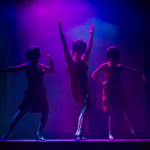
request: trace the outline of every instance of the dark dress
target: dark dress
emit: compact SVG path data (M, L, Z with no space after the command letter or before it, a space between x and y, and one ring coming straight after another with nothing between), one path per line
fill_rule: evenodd
M102 65L105 65L105 69L103 70L106 78L106 84L104 85L103 92L103 98L102 96L103 102L103 109L104 111L108 110L113 109L114 111L118 109L127 109L127 106L124 94L123 89L121 85L121 81L120 78L122 67L121 65L117 65L117 64L114 66L113 67L108 64L110 63L106 63Z
M37 69L33 68L31 64L28 64L26 70L25 70L28 80L27 88L25 89L24 94L22 101L19 106L20 109L26 109L28 106L28 112L43 113L49 112L48 102L47 97L46 91L44 87L43 81L44 75L44 68L42 64L38 64L38 68Z
M88 72L88 68L87 64L84 63L84 61L79 62L76 60L72 58L71 62L69 63L67 63L67 69L70 75L71 79L70 83L71 87L72 93L75 99L77 105L81 105L83 104L84 106L85 102L84 99L85 97L91 101L93 103L92 93L91 88L88 77L87 72Z

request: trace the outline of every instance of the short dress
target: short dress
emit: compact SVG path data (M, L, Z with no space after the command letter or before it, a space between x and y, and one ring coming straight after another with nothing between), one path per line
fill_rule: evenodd
M91 87L89 81L87 71L88 73L88 66L82 59L81 62L78 61L72 58L73 61L69 62L71 63L67 63L67 69L70 75L71 79L70 83L71 87L71 89L72 93L77 105L85 105L85 97L91 105L93 102L92 92Z
M20 111L21 110L26 109L28 108L28 112L42 113L46 113L49 112L48 101L46 91L44 87L43 79L44 77L44 68L42 64L38 64L38 68L37 69L33 68L31 64L28 64L25 71L27 76L28 80L27 88L25 89L24 94L22 101L19 106Z
M110 66L109 63L105 63L104 66L105 64L104 70L103 70L105 75L106 81L105 85L104 85L102 98L103 102L103 109L104 111L108 110L112 109L110 110L116 111L118 109L127 109L126 99L125 98L122 86L121 85L120 75L121 75L122 66L117 64L114 66Z

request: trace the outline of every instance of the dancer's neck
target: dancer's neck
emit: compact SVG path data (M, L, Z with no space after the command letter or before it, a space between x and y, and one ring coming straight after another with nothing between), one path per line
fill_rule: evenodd
M117 65L116 62L113 62L109 61L109 64L113 66L113 65Z
M31 64L33 66L37 66L38 65L38 61L32 61Z

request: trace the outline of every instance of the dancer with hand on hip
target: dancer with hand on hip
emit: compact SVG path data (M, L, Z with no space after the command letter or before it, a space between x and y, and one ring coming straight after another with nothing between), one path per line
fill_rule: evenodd
M135 138L139 138L139 135L135 132L135 128L130 114L128 110L124 94L123 89L121 85L120 74L121 76L121 71L125 70L126 71L136 72L142 75L145 82L145 77L143 73L143 72L117 64L116 62L120 56L120 51L114 46L110 46L106 51L107 59L108 57L109 62L103 64L98 67L99 68L95 70L92 75L91 75L93 79L102 85L103 85L103 109L104 111L108 110L110 112L109 121L108 119L109 125L109 139L114 139L114 135L113 137L114 131L114 119L116 111L119 109L121 110L126 120L130 127L132 136ZM106 80L107 81L103 82L96 76L102 72L104 72Z

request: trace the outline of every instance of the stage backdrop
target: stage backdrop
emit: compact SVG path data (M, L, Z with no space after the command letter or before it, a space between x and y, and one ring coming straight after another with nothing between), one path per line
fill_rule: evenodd
M70 1L64 0L57 0L51 1L41 0L32 1L14 1L4 3L0 7L0 64L0 68L14 66L30 62L26 59L25 54L26 50L32 45L36 45L40 47L41 53L40 63L42 63L49 66L49 61L44 55L44 49L52 57L55 67L55 72L52 74L45 74L44 80L44 84L47 92L50 110L48 120L43 132L43 136L46 138L73 138L73 134L76 132L78 117L80 113L80 108L76 106L75 101L71 93L70 84L70 78L67 71L63 53L63 49L59 34L57 20L62 20L62 29L69 48L71 51L71 45L74 39L81 39L87 42L89 37L89 31L92 24L96 26L94 36L93 46L89 62L88 61L89 69L88 74L93 93L94 103L90 117L87 122L85 132L88 138L107 138L108 134L108 125L107 121L108 117L108 113L102 111L102 86L95 82L91 77L92 72L101 64L107 62L106 53L106 49L112 45L117 46L120 50L121 56L118 62L125 66L134 68L139 70L144 71L144 48L143 42L145 22L145 12L142 6L139 4L129 2L119 1L109 2L111 1L86 1L74 0ZM17 72L13 73L0 73L0 136L5 133L13 117L18 110L18 106L22 99L23 93L27 84L27 78L25 72ZM146 118L145 93L144 84L142 81L142 77L140 74L128 72L122 72L121 79L129 110L133 119L136 130L144 136L146 132ZM35 138L35 133L37 132L38 126L40 120L41 114L27 113L16 126L12 133L11 138ZM119 131L118 138L131 132L120 111L118 112L116 120L116 133ZM104 73L99 74L99 78L105 81Z

